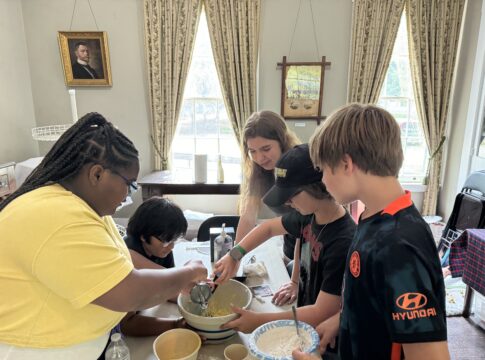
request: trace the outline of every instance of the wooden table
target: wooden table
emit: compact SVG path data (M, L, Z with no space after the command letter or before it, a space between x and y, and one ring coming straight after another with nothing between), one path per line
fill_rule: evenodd
M242 264L245 264L252 255L256 255L256 261L263 261L268 271L268 276L264 278L254 277L249 277L246 281L246 285L251 286L267 283L274 292L278 290L280 286L290 280L282 259L282 252L279 246L282 240L281 237L276 237L269 240L251 252L243 258ZM174 251L174 255L176 266L180 266L190 259L195 259L202 260L208 269L211 270L212 266L209 255L209 242L182 242L176 244ZM198 360L209 360L224 359L223 351L226 346L235 343L242 343L248 345L249 334L237 333L223 344L203 344L198 355ZM157 360L152 349L153 343L156 337L127 337L127 342L130 349L132 360ZM142 312L148 315L166 317L179 317L180 315L176 304L168 303L165 303ZM264 304L254 299L250 305L250 309L259 312L272 312L287 311L291 309L290 305L278 307L271 303L271 297L264 297Z
M145 200L153 196L162 196L166 194L210 194L235 195L239 194L239 188L240 184L232 183L218 183L214 181L209 181L206 183L198 183L190 182L175 178L170 171L158 171L149 174L141 179L138 183L142 188L142 198Z

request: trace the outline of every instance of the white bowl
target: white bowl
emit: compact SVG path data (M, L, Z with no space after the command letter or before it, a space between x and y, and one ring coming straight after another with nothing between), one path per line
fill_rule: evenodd
M201 340L198 334L193 331L186 329L173 329L163 333L156 338L153 344L153 350L158 360L196 360L197 358L198 352L201 346Z
M236 314L232 313L228 315L212 317L201 316L201 310L199 305L192 302L189 295L180 294L177 301L180 313L184 318L189 326L191 328L212 343L225 341L233 335L235 331L231 329L220 329L221 325L236 318ZM218 308L230 309L230 304L246 309L250 304L252 300L252 294L249 288L245 285L237 281L231 279L225 283L220 284L212 296L211 301L215 303Z
M292 340L296 340L296 333L295 322L292 320L276 320L262 325L254 330L249 339L249 347L251 355L258 359L269 360L293 360L291 352L298 347L298 343L293 344ZM302 336L307 339L303 352L310 353L315 353L319 345L319 338L318 334L314 328L305 322L299 321L299 329ZM288 348L285 354L280 356L272 355L264 351L265 347L259 342L262 340L267 344L267 348L273 350L280 343Z

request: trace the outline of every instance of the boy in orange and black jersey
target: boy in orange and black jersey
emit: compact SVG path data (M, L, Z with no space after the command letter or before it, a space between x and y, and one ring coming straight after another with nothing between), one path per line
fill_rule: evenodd
M327 189L337 202L345 205L358 199L365 204L366 208L360 219L355 236L350 246L344 278L343 293L343 305L341 313L319 325L317 329L321 337L321 349L325 349L327 344L333 342L338 333L341 359L405 359L450 359L446 340L445 293L441 269L435 244L429 228L411 201L411 195L403 190L397 179L403 160L399 126L395 120L387 111L372 105L350 104L333 113L316 132L310 143L310 149L313 163L323 169L323 181ZM306 355L295 350L294 359L308 359Z
M341 315L340 332L340 353L342 359L401 359L401 344L446 341L445 296L444 283L435 245L432 235L410 198L410 193L406 193L379 212L359 221L358 230L350 247L347 262L344 292L344 310Z

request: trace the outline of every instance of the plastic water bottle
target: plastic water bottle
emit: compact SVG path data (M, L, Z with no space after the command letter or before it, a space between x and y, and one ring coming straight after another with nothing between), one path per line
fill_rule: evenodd
M130 354L128 346L122 338L120 333L115 333L111 335L111 341L106 351L105 356L105 360L130 360Z

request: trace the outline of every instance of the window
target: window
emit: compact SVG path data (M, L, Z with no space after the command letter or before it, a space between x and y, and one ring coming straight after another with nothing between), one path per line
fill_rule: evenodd
M404 161L399 178L403 182L417 182L422 183L426 173L428 161L428 152L422 128L417 113L412 83L408 47L408 38L405 15L403 14L399 28L390 63L380 96L378 105L386 109L395 117L399 124L401 129L401 137L404 155Z
M185 88L183 101L175 135L172 144L172 168L177 178L192 179L194 171L193 157L194 153L204 153L208 155L208 181L216 181L218 155L221 154L226 183L239 183L241 178L241 156L240 149L225 108L212 51L205 12L202 12L197 31L192 59Z

